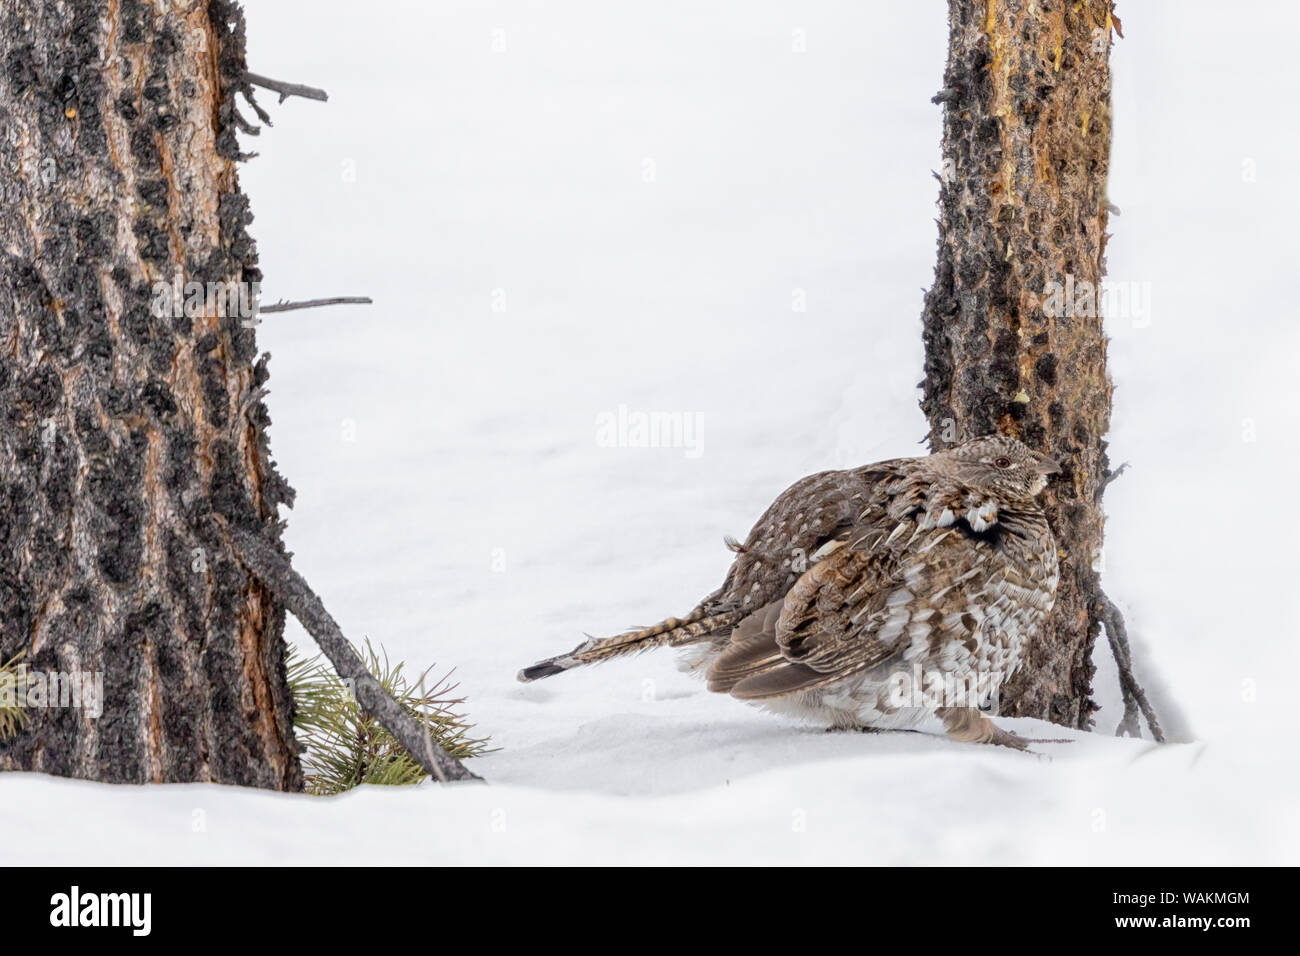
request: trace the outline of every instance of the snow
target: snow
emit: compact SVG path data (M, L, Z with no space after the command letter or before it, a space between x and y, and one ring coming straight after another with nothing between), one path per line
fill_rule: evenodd
M1133 466L1107 493L1106 587L1127 613L1139 669L1177 745L1111 738L1121 710L1108 651L1097 653L1098 732L1032 756L916 734L828 734L708 693L664 651L519 686L515 671L582 640L684 612L719 583L728 563L723 535L742 536L776 493L808 472L919 452L920 302L933 270L940 110L928 100L940 86L947 31L942 4L722 0L629 7L595 2L316 2L309 17L296 5L250 0L249 53L255 71L328 88L329 104L263 97L275 119L242 177L254 205L266 300L371 293L377 304L267 317L259 341L272 354L272 449L299 496L286 532L296 563L355 642L367 636L412 665L454 666L472 718L500 750L472 764L487 786L367 788L331 800L207 786L113 787L27 775L0 776L0 806L29 825L0 845L3 863L1296 863L1299 840L1289 681L1298 659L1284 479L1297 471L1297 322L1293 296L1296 128L1266 98L1298 93L1286 45L1300 22L1293 7L1227 17L1208 3L1149 2L1122 10L1127 38L1116 42L1110 276L1150 292L1147 314L1110 316L1115 407L1111 457ZM619 410L676 414L699 429L700 448L642 448L597 441L597 419ZM1040 721L1003 721L1022 735L1061 736Z
M11 819L60 821L29 838L6 833L5 863L89 864L591 864L826 863L874 865L919 863L996 864L1122 863L1219 864L1247 860L1284 862L1296 832L1278 833L1269 817L1240 810L1280 783L1223 748L1168 747L1092 737L1070 745L1074 752L1051 762L906 735L844 738L727 717L654 716L632 713L591 719L583 728L553 727L552 740L526 747L509 761L482 761L494 783L445 789L367 787L337 798L290 796L205 785L114 787L26 776L7 777L2 785Z

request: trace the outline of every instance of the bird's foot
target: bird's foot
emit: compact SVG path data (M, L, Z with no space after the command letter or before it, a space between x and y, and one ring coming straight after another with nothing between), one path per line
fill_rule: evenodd
M1028 748L1031 743L1072 743L1070 738L1027 738L1001 728L992 720L978 710L970 708L946 708L935 712L943 721L947 736L955 741L1002 746L1028 753L1037 753Z
M1069 738L1031 738L1023 737L1011 731L1008 731L994 725L992 736L987 740L979 742L995 745L1005 746L1024 752L1035 753L1029 749L1029 744L1066 744L1074 742Z

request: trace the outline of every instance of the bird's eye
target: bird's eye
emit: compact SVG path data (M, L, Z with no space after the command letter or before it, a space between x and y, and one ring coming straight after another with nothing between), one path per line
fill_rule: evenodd
M1011 467L1012 463L1010 459L1004 456L995 459L994 463L997 468L1004 469Z

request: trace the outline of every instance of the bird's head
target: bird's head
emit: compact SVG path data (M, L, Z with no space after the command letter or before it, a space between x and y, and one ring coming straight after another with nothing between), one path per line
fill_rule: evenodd
M965 486L977 491L1008 498L1031 498L1041 493L1046 486L1048 475L1060 472L1060 465L1055 459L1034 451L1018 440L998 433L967 441L936 455L942 470Z

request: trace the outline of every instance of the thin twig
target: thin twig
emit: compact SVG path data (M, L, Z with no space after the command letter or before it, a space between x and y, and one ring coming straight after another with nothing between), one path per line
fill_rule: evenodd
M324 90L300 84L279 81L247 71L244 75L248 83L279 93L279 102L282 103L291 96L295 96L323 102L328 100L328 95Z
M1124 462L1117 468L1108 472L1102 479L1097 488L1094 497L1097 502L1099 502L1108 486L1130 468L1128 463Z
M252 86L245 75L239 89L247 101L254 111L259 121L269 127L273 126L269 113L257 102Z
M1165 738L1153 708L1144 690L1138 682L1132 670L1131 651L1123 615L1115 604L1097 587L1094 598L1098 618L1104 627L1118 668L1121 688L1125 704L1125 715L1116 730L1116 736L1140 737L1141 733L1138 719L1138 710L1145 719L1154 740L1164 744Z
M384 688L365 666L364 662L311 588L281 551L259 536L241 529L227 526L226 533L237 556L304 626L334 666L340 677L351 681L358 704L388 731L426 772L442 782L481 779L433 741L430 735Z
M358 296L356 297L335 297L294 302L282 300L271 305L260 306L257 311L261 314L277 313L342 304L373 304L371 297Z
M249 135L256 136L260 136L260 128L244 117L237 107L232 105L230 109L231 116L238 128L243 132Z

